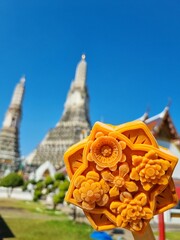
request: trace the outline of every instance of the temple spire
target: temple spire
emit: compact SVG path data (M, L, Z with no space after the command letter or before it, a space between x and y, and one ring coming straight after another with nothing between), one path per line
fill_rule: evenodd
M15 89L14 92L11 103L11 105L19 105L19 106L21 105L24 91L25 79L24 75L22 78L21 76L20 82L17 84Z
M85 60L86 57L84 53L83 55L82 53L81 60L77 66L76 70L74 83L77 87L84 88L86 80L87 66L87 64Z
M69 109L73 109L76 107L84 109L89 107L87 106L88 100L88 96L86 86L86 80L87 64L85 60L85 55L83 54L80 61L77 65L75 75L75 79L72 81L70 89L67 96L66 103L65 101L63 116L64 114L68 115L66 113ZM72 115L71 117L73 117ZM88 110L87 111L88 113Z
M75 77L71 84L70 88L67 95L62 116L54 128L50 130L42 141L36 149L26 158L26 162L30 164L39 166L41 164L46 161L51 161L52 164L58 169L64 166L64 162L63 157L64 153L67 149L69 147L80 140L84 138L89 134L91 126L90 127L89 112L89 101L88 90L86 86L86 73L87 65L85 59L85 55L83 54L80 61L77 66L75 73Z
M16 86L14 90L10 104L5 116L2 128L0 132L0 174L7 168L13 171L17 169L18 165L20 162L20 158L19 139L19 135L20 123L22 112L22 102L24 93L25 77L23 76L20 80L18 84Z
M21 108L24 92L25 80L25 76L21 77L20 82L16 85L12 98L10 105L5 117L3 124L3 128L12 127L18 127L21 115Z

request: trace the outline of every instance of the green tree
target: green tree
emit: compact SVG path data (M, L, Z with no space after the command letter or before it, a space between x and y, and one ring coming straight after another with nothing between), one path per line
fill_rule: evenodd
M56 209L56 208L59 203L63 203L65 196L66 192L68 189L70 183L69 182L66 178L64 181L60 181L59 186L58 184L59 192L53 196L54 209Z
M61 182L60 180L55 180L53 184L53 188L54 190L58 188Z
M37 188L34 192L33 201L37 201L41 198L42 194L42 191L38 189Z
M67 191L69 186L69 182L65 177L63 173L56 173L54 177L52 178L51 176L47 176L45 179L45 180L38 181L34 187L34 192L33 199L34 201L38 201L38 200L46 197L50 192L54 193L53 201L54 205L54 209L55 209L58 203L63 203L66 191Z
M13 172L11 173L10 173L6 176L1 179L0 182L0 186L6 187L8 192L8 197L10 197L14 188L20 186L22 186L24 183L23 177L18 174L14 172Z
M65 175L62 173L57 172L57 174L56 172L54 178L55 176L55 180L65 180Z
M40 181L36 183L35 188L37 190L42 190L45 186L44 181Z
M59 203L63 203L65 195L65 191L60 191L59 193L54 195L53 197L54 209L54 211Z
M67 191L70 183L67 179L65 180L59 184L59 190L62 191Z
M44 181L46 186L48 186L54 183L54 179L50 176L47 176L45 180Z

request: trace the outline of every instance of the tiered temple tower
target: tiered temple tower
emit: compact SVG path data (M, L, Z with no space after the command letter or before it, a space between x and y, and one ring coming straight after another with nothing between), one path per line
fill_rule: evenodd
M86 82L87 64L85 60L85 55L82 55L82 59L77 66L74 80L71 84L64 107L64 111L60 120L54 128L48 132L43 141L39 145L26 159L27 164L33 166L38 166L47 161L49 161L58 169L64 166L63 156L68 147L72 145L89 134L90 129L89 110L88 106L89 100Z
M16 86L14 91L10 105L5 116L5 117L2 128L0 132L0 170L3 171L7 169L14 170L15 170L20 160L19 139L19 131L22 112L22 104L24 92L25 88L24 89L25 83L25 77L22 77L19 82Z

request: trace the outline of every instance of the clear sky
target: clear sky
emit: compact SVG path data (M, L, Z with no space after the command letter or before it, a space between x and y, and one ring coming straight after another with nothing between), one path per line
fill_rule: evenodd
M176 128L180 132L180 23L180 0L174 0L79 0L0 0L0 121L1 125L10 102L14 88L22 75L26 75L26 90L23 103L23 114L20 132L20 148L23 155L29 154L42 140L47 132L56 125L62 114L65 100L70 84L74 77L76 67L81 58L81 54L85 53L88 66L87 82L90 98L90 117L92 125L96 121L102 121L113 124L118 124L134 120L142 116L147 109L149 109L149 115L153 116L161 112L171 99L170 113Z

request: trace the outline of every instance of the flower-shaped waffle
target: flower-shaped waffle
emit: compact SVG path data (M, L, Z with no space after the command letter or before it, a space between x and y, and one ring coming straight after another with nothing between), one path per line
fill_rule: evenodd
M98 230L105 230L120 227L128 229L134 232L142 233L154 215L162 212L172 207L177 203L177 199L172 178L172 174L178 159L168 151L158 145L155 139L146 125L142 122L138 121L128 123L117 126L114 126L98 122L94 125L90 134L87 138L69 148L64 155L66 169L71 181L70 186L65 199L70 203L74 204L83 209L92 226ZM170 193L171 197L163 203L161 199L165 198Z

